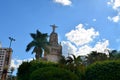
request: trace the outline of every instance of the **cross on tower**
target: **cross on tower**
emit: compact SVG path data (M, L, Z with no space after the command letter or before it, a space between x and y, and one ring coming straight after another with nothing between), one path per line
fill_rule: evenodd
M53 30L53 32L55 32L55 28L56 28L58 27L54 24L52 25L51 26Z

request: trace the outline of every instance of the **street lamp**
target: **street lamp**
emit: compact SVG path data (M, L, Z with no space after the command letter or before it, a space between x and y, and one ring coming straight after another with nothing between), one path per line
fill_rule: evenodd
M9 49L9 53L10 51L12 41L15 41L15 39L11 37L9 37L10 42ZM11 67L10 71L11 69L11 77L10 75L11 78L10 79L12 80L12 74L14 70L14 67ZM8 59L9 60L9 56ZM9 62L10 61L8 61L8 62Z
M2 78L0 79L5 80L6 80L6 78L8 71L8 69L9 65L8 67L10 60L10 50L12 41L15 41L15 39L11 37L9 37L10 43L8 50L8 53L6 57L5 61L8 61L3 65L5 65L4 68L2 72ZM12 71L11 70L11 72L12 72Z
M12 41L15 41L15 39L11 37L9 37L10 42L9 49L11 46Z

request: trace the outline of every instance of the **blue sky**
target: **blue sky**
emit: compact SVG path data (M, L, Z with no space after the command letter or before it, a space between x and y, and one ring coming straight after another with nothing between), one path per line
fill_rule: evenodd
M120 1L118 0L0 0L0 40L2 44L2 47L9 47L10 41L7 37L12 37L16 39L16 41L12 43L13 52L12 59L12 66L18 67L19 63L23 60L28 60L34 58L34 55L31 55L31 51L29 52L25 52L26 46L32 39L31 38L29 34L31 33L35 33L37 29L43 33L47 33L50 34L52 30L50 26L50 25L55 24L59 27L56 30L59 36L59 42L61 42L63 47L63 54L66 55L69 53L72 53L78 55L85 55L89 52L93 50L96 50L102 52L106 49L113 49L120 50Z

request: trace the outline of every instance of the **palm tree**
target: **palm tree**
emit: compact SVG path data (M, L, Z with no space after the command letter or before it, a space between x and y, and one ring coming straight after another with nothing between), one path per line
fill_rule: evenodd
M120 51L114 50L110 50L112 51L108 50L109 54L109 59L111 60L115 60L120 59Z
M58 63L61 68L66 68L66 57L62 55Z
M73 54L70 55L72 56L68 56L66 60L66 64L68 68L69 69L73 72L76 72L79 68L79 67L83 65L82 62L81 56L77 56L77 57Z
M48 50L46 46L48 45L48 39L47 41L48 36L47 33L43 33L43 34L38 30L36 30L36 33L30 33L30 36L34 39L27 45L26 49L26 53L27 52L33 48L32 54L33 53L35 53L35 57L37 60L41 57L42 57L43 50L48 52Z
M68 69L74 73L78 76L79 76L80 80L84 80L82 79L83 77L83 75L85 71L85 64L84 66L83 62L81 58L83 56L76 56L73 54L70 55L72 56L68 56L66 60L67 62L66 61L67 65L66 63ZM82 75L82 73L83 73L83 74Z
M108 59L106 54L104 53L99 52L95 51L93 51L89 54L88 54L86 58L87 58L87 64L91 64L97 61L103 61Z
M76 66L80 64L82 64L82 61L81 56L77 56L77 57L73 54L70 55L72 56L68 56L67 59L67 63L69 64L73 63L75 67Z

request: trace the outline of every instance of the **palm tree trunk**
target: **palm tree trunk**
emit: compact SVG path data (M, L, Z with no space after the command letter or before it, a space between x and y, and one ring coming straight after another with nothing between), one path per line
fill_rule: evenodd
M36 60L39 60L39 54L37 52L35 55Z

